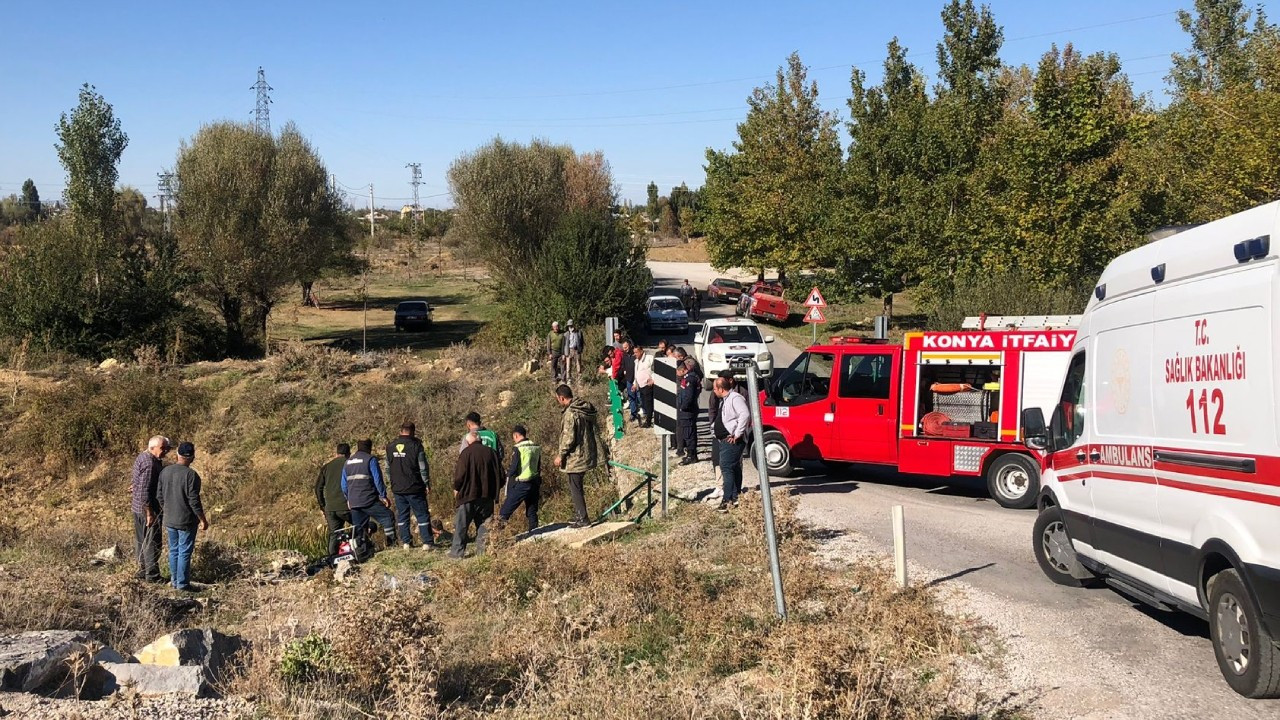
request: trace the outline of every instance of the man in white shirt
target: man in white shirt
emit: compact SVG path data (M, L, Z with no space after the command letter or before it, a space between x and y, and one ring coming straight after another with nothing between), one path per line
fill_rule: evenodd
M750 411L746 398L734 390L735 380L731 377L720 377L714 383L714 393L720 400L718 411L713 420L713 434L718 442L718 461L721 471L723 486L723 495L718 510L726 511L732 506L736 506L743 482L742 473L743 454L750 421Z
M635 374L634 389L640 400L640 407L641 427L652 427L654 402L654 383L653 370L654 356L644 351L643 346L637 345L633 349L633 356L635 360Z

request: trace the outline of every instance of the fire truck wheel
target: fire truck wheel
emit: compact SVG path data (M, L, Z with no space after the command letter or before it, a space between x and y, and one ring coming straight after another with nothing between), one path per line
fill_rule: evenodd
M1014 509L1026 509L1034 506L1040 489L1039 467L1030 457L1017 453L1010 453L997 458L987 467L986 478L990 496L1002 507Z
M1055 583L1066 586L1077 587L1088 586L1096 582L1096 577L1080 563L1066 529L1065 519L1059 507L1051 504L1041 511L1033 527L1033 551L1039 566L1047 577Z
M1209 581L1208 590L1211 637L1219 667L1228 684L1239 694L1252 699L1280 697L1280 649L1261 622L1261 613L1237 571L1230 569L1217 574Z
M794 470L791 457L791 450L785 438L781 432L774 430L764 431L763 437L765 458L770 477L789 477Z

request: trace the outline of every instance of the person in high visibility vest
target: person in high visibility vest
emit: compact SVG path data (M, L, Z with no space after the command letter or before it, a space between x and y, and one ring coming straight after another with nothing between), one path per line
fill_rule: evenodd
M524 503L528 530L535 530L538 526L538 511L540 500L541 477L540 472L541 448L528 439L528 430L522 425L515 425L512 430L512 438L514 446L510 464L506 472L507 476L506 498L499 513L499 520L503 525L509 520L521 503Z

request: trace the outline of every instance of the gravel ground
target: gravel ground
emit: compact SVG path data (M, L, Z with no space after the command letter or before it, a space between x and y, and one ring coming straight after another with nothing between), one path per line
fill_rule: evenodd
M255 717L253 706L242 699L199 699L168 697L142 698L128 698L118 695L106 700L92 702L49 698L21 693L0 693L0 717L17 720L27 718L43 720L172 720L179 718L186 720L241 720Z

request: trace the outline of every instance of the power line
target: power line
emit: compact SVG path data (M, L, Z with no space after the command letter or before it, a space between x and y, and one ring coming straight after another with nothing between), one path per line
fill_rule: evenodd
M175 173L168 171L164 171L157 173L159 191L158 195L161 207L161 212L164 218L164 230L167 235L171 232L171 213L173 201L176 194L175 190L174 181L176 177Z
M256 90L256 105L254 113L254 125L260 131L270 135L269 106L272 102L269 95L273 88L266 83L264 69L260 66L257 72L257 82L250 89Z
M412 178L410 182L413 195L412 212L415 228L418 224L420 217L419 187L422 183L421 178L422 176L420 163L410 163L405 166L411 169Z
M441 99L466 100L521 100L554 99L645 93L696 88L775 78L775 74L768 74L717 80L712 80L661 86L657 86L532 95L486 96L448 96L444 95L426 96ZM1008 38L1003 42L1011 43L1069 33L1104 28L1176 15L1177 11L1164 12L1087 25ZM883 57L879 59L850 63L844 63L810 68L810 71L822 71L850 67L860 67L883 62ZM933 51L909 54L907 58L932 55Z

